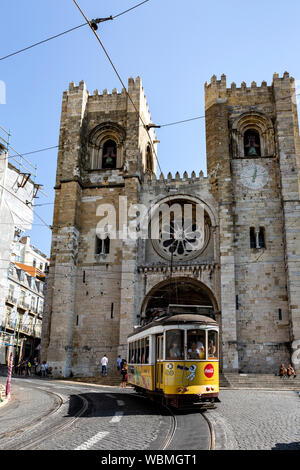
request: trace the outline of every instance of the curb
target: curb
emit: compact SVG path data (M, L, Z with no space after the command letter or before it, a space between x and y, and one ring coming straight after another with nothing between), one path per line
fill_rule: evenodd
M74 381L68 380L64 380L62 379L56 382L58 382L69 383L73 385L79 385L88 386L108 388L106 387L114 388L122 388L121 385L109 385L97 384L85 382ZM133 387L127 385L126 388L127 389L133 389Z
M263 387L241 387L233 386L231 387L220 387L220 391L224 391L229 390L227 391L238 390L246 390L261 391L280 392L293 392L300 393L300 390L296 389L279 388Z
M0 408L5 406L6 405L10 402L10 399L6 398L1 402L0 403Z

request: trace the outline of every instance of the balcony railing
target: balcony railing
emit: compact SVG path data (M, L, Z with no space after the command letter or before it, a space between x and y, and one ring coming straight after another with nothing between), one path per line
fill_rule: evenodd
M17 304L17 300L13 295L9 294L8 293L7 300L8 302L13 304Z
M19 300L18 302L18 306L26 310L30 309L29 308L29 304L27 303L23 300Z

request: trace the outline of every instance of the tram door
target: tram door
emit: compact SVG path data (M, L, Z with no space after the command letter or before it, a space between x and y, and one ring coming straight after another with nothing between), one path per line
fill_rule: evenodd
M163 383L163 360L164 340L163 335L157 335L156 338L156 389L162 389Z

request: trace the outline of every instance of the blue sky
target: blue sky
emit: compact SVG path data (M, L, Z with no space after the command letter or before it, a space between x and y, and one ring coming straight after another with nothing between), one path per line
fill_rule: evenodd
M270 85L274 71L281 75L287 69L296 79L300 79L299 41L300 0L291 0L287 3L280 0L256 0L242 2L238 0L216 0L212 2L197 0L152 0L120 18L101 24L98 32L125 82L131 76L141 76L154 123L161 124L184 119L204 114L204 84L212 75L226 73L228 85L233 81L238 85L243 81L249 84L254 80L259 84L265 79ZM85 80L89 91L122 88L116 76L88 27L83 28L0 62L0 79L6 83L6 104L0 104L0 125L11 130L11 143L21 153L58 144L58 138L62 93L71 81ZM1 23L0 57L84 22L72 0L36 0L16 1L2 0L0 5ZM158 155L163 171L206 171L204 119L176 126L167 127L157 131L159 140ZM56 149L26 157L38 167L37 182L42 183L49 197L37 199L37 204L53 202L57 153ZM77 0L89 18L114 15L136 4L140 0ZM50 253L51 233L46 227L35 225L31 234L32 242L44 252ZM36 212L51 225L53 206L36 207ZM34 222L40 224L37 217Z

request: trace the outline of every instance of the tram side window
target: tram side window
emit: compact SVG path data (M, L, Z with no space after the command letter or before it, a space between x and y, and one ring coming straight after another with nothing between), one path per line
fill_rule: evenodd
M217 337L218 333L215 331L208 331L208 357L211 358L216 358L218 357L217 344L218 346Z
M141 363L144 364L145 362L145 338L142 338L141 341Z
M167 332L166 343L167 347L166 354L166 359L169 360L180 360L184 359L184 331L182 330L170 330L168 331Z
M189 330L187 333L187 341L188 355L188 359L205 359L205 331L203 330Z
M136 365L137 361L137 343L135 340L134 345L134 362Z
M128 363L131 363L132 361L132 343L129 343L128 348L128 358L127 356Z
M150 353L149 346L149 337L146 337L145 340L145 363L148 364L149 362L149 351Z
M141 351L140 344L140 340L138 340L137 343L137 364L140 364L140 355Z

